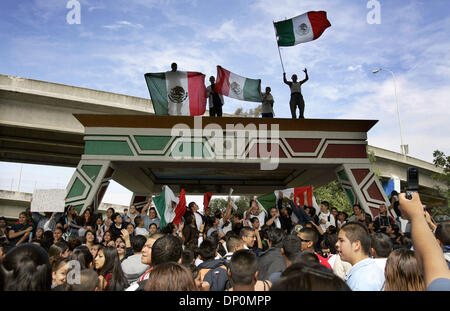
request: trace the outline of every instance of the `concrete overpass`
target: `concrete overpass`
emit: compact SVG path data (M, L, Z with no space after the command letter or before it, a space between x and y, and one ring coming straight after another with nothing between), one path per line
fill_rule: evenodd
M0 190L0 215L5 217L9 220L17 220L20 212L24 211L29 208L31 203L32 193L21 192L2 190ZM106 203L102 203L96 213L100 213L105 216L107 209L111 207L115 209L116 212L123 213L124 208L128 208L128 206Z
M103 114L154 115L150 99L136 97L71 86L4 75L0 75L0 161L21 162L25 163L73 167L77 166L84 151L85 143L83 139L84 128L73 114ZM373 167L380 172L381 177L389 179L393 176L398 176L405 184L407 167L414 166L419 168L421 191L431 200L437 196L432 187L438 185L445 186L431 179L431 175L442 171L430 163L410 157L404 158L401 154L375 147L369 146L368 150L374 152L376 159Z
M0 75L0 160L35 164L68 166L75 167L78 163L84 147L83 137L84 127L73 117L73 113L104 114L130 114L142 115L154 113L151 101L147 99L101 91L11 76Z

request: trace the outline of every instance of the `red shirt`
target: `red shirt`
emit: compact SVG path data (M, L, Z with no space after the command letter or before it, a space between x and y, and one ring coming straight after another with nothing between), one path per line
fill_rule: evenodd
M328 259L323 257L320 255L316 253L315 253L319 260L322 265L330 269L331 271L332 269L332 268L328 262Z
M144 273L140 278L139 276L138 282L148 279L150 273L153 269L153 266L151 267L147 270Z

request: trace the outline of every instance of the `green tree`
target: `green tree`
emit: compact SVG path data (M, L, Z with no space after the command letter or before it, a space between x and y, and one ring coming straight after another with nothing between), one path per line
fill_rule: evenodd
M375 152L368 149L368 145L366 148L367 155L372 166L372 169L374 173L377 177L380 182L381 182L381 174L380 170L375 168L374 165L376 161L376 159Z
M346 194L337 180L335 180L323 186L314 189L314 195L318 204L322 201L328 201L330 205L330 208L333 207L337 208L340 211L345 211L349 216L354 213L350 204Z
M234 115L242 117L252 117L256 118L261 116L262 105L258 105L257 107L253 109L249 109L248 111L243 111L245 110L241 107L236 109Z
M211 210L211 214L213 215L217 210L225 211L227 206L227 200L226 200L222 198L215 198L210 201L209 206Z
M433 162L435 166L443 169L443 173L437 173L432 175L432 178L445 184L444 188L436 186L436 190L440 193L439 194L445 198L448 204L450 197L450 156L446 156L444 152L436 150L432 153L434 158Z
M240 116L244 114L243 108L241 107L237 109L236 110L234 113L234 115Z
M243 216L244 211L248 210L249 206L249 201L250 203L251 197L249 196L240 196L238 199L234 200L235 205L237 206L237 210L233 212L239 215Z

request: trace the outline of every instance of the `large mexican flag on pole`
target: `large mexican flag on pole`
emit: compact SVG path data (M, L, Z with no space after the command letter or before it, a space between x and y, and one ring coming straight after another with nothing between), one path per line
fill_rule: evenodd
M217 76L214 91L220 94L233 98L240 100L258 102L262 102L261 95L261 79L251 79L240 76L227 70L220 66L217 66Z
M172 222L177 225L179 225L182 217L186 211L186 207L185 190L183 189L181 190L179 198L176 197L171 189L167 185L159 196L154 197L153 201L155 204L157 213L160 220L160 228L165 227L168 223Z
M290 19L274 23L279 46L291 46L310 41L315 40L321 36L325 29L331 26L331 24L327 18L327 13L324 11L311 11Z
M284 198L291 199L291 198L291 194L295 195L292 199L295 204L296 200L294 198L299 197L301 206L313 206L318 213L319 208L313 195L312 186L308 186L306 187L302 187L290 188L282 190L276 190L267 194L257 197L256 201L260 207L268 213L272 207L277 207L277 202L279 198L279 192L282 192Z
M204 83L205 79L205 75L199 72L171 71L159 73L146 73L145 78L150 94L156 115L185 115L192 116L203 115L206 110L206 88Z

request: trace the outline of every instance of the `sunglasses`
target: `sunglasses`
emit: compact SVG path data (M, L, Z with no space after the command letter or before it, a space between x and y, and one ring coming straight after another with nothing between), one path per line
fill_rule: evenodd
M116 248L126 249L126 246L124 245L120 245Z
M312 240L306 240L301 238L299 239L303 242L309 242Z

